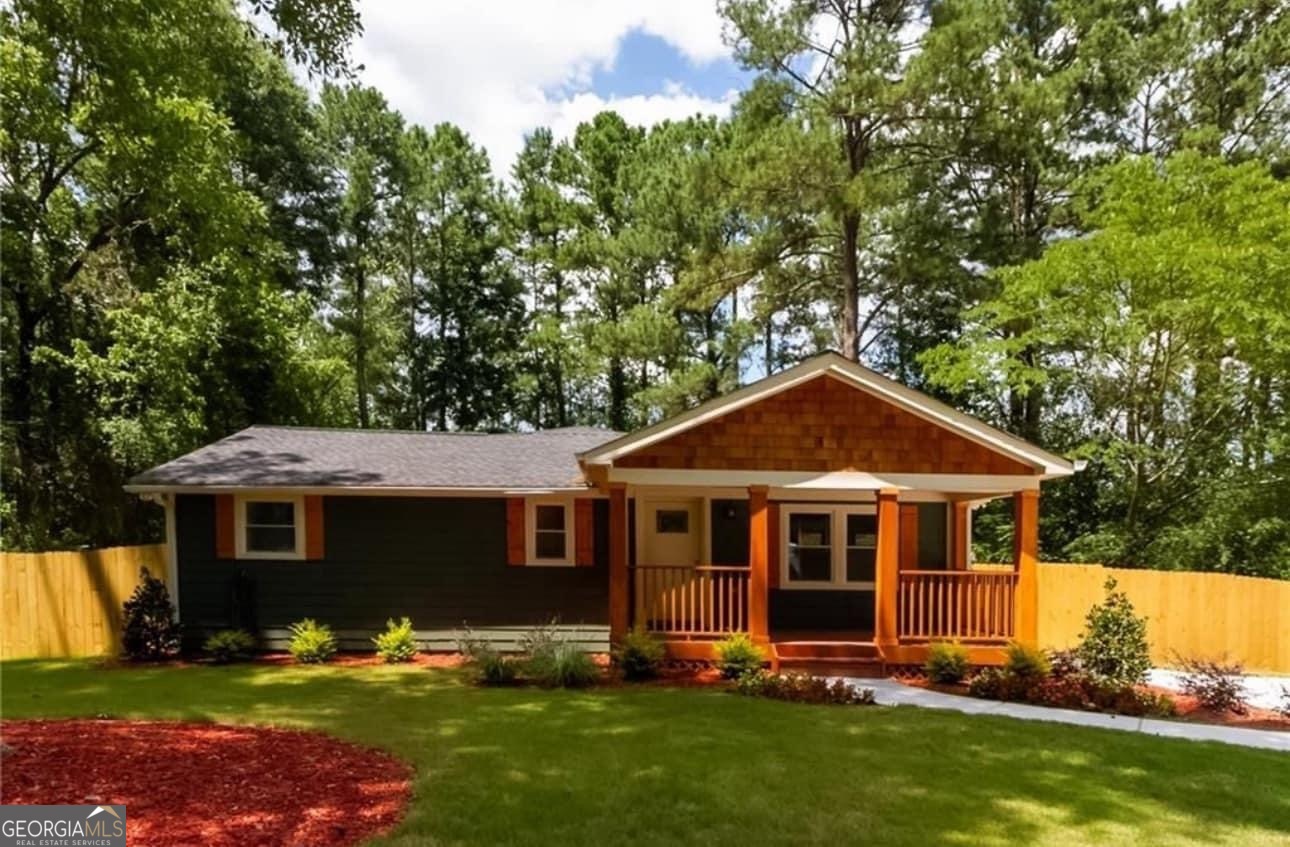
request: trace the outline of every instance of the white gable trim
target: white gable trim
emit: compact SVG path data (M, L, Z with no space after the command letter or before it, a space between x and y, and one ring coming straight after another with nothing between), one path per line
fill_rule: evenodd
M835 353L826 353L724 396L707 402L691 410L583 453L578 457L586 465L608 465L616 459L820 376L825 375L842 381L990 449L1035 468L1045 478L1066 476L1077 470L1072 462L982 422L922 393L882 376Z

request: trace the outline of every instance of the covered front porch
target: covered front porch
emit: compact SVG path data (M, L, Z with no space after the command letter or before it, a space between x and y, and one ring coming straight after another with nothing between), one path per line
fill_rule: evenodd
M760 485L702 487L609 482L610 622L612 640L639 624L664 639L670 656L683 659L712 659L714 642L740 631L766 646L773 664L783 661L874 661L886 664L922 663L931 640L956 640L970 649L974 663L998 663L1009 640L1035 641L1038 484L1010 491L954 491L954 480L940 479L940 489L875 485L863 474L846 478L846 488L801 487L781 477ZM971 507L998 497L1011 498L1016 522L1013 563L1009 566L979 566L971 563Z

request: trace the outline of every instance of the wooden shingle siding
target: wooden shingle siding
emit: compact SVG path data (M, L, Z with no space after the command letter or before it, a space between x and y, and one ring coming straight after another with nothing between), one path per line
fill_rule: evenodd
M1036 469L979 444L854 387L827 376L822 376L616 459L615 466L625 468L839 471L968 474L1035 474Z
M186 628L209 630L240 624L236 616L249 616L263 632L277 631L308 615L348 635L358 647L371 648L360 636L382 630L388 618L408 615L418 631L441 634L469 625L472 629L505 632L558 620L563 626L607 636L608 539L607 502L596 502L593 567L507 567L507 501L503 498L322 497L326 542L323 558L316 561L222 560L214 550L215 497L203 495L178 496L176 522L182 615ZM251 588L237 599L239 574L244 574Z

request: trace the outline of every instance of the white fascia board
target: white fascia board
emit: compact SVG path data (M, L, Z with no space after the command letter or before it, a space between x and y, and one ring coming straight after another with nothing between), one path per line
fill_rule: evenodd
M1009 493L1020 490L1038 490L1042 478L1034 475L972 475L899 473L766 471L610 468L608 481L640 486L663 486L693 488L709 487L738 489L759 484L789 490L852 490L875 491L884 489L932 491L947 493Z

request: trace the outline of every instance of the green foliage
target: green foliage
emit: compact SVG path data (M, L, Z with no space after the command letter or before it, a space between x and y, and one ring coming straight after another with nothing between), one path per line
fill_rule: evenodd
M317 623L313 618L307 618L301 621L291 624L289 628L290 636L288 650L296 661L303 664L313 664L324 663L330 660L338 650L337 640L329 626Z
M613 651L613 659L623 673L624 677L630 680L646 679L656 676L665 656L665 649L661 640L642 626L638 625L627 633Z
M553 621L549 626L537 627L525 634L522 642L525 655L524 672L532 681L544 687L565 687L570 688L585 687L599 681L600 669L589 654L563 637Z
M717 656L717 665L725 679L737 679L748 673L760 670L765 660L764 653L760 646L755 643L748 634L740 632L731 634L714 645Z
M967 674L970 666L968 650L956 642L946 642L940 641L929 644L927 657L924 668L928 678L935 682L945 684L954 684L960 682Z
M216 632L206 638L203 644L203 652L209 656L214 663L223 664L244 660L250 657L257 645L255 637L245 630L239 629L224 629Z
M468 668L475 682L480 685L497 686L513 684L516 680L522 664L522 658L503 654L486 641L477 637L467 628L458 645L459 652L465 657Z
M1244 670L1241 664L1191 658L1181 659L1178 665L1182 672L1181 689L1183 693L1193 696L1203 707L1219 713L1230 712L1239 716L1249 712L1245 701Z
M1033 646L1018 642L1012 642L1007 646L1004 667L1006 672L1018 677L1031 678L1042 678L1048 676L1051 670L1051 666L1047 655L1041 650Z
M180 629L174 618L175 612L165 583L151 575L145 566L140 571L140 583L123 606L123 621L122 644L125 655L132 660L154 661L172 658L179 650Z
M1103 602L1091 608L1086 618L1085 630L1076 652L1084 669L1093 676L1113 683L1134 684L1144 681L1151 665L1146 633L1146 619L1137 615L1127 595L1117 590L1114 578L1106 580L1105 589L1106 595Z
M984 668L969 681L969 695L981 698L1076 710L1106 712L1131 716L1170 717L1177 712L1174 703L1168 696L1141 689L1134 685L1100 679L1082 671L1075 671L1046 675L1029 674L1020 675L1003 668Z
M829 680L800 673L777 674L758 669L744 674L737 679L734 690L741 695L756 696L801 703L843 705L871 705L875 703L874 690L854 686L842 679Z
M400 663L412 661L418 651L413 626L410 618L404 617L400 621L388 620L386 630L372 639L378 655L387 663Z

